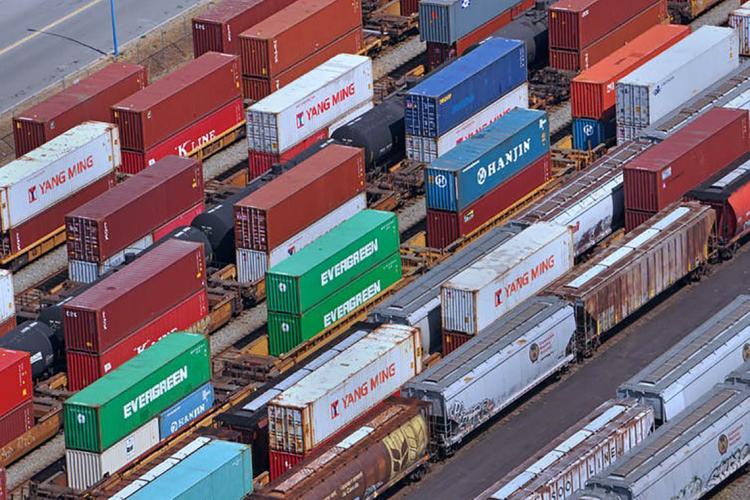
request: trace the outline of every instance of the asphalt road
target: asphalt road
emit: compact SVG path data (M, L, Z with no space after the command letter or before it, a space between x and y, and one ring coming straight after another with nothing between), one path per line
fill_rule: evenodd
M750 248L746 246L734 259L714 268L711 274L698 283L687 286L665 300L605 343L601 352L558 382L551 385L467 443L449 460L435 465L424 479L394 494L393 498L426 499L472 499L551 441L601 403L614 396L617 386L664 352L690 331L740 294L750 292Z
M11 107L79 68L102 56L100 52L77 43L51 35L27 31L34 29L66 36L106 53L112 53L113 47L109 0L0 0L0 114ZM120 46L194 5L201 0L115 0L118 38Z

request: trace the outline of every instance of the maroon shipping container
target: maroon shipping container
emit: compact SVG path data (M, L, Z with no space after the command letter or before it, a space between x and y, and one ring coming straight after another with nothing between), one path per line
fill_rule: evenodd
M64 325L65 345L67 349L96 353L103 352L139 328L206 286L203 244L170 239L148 251L122 271L105 278L64 305Z
M747 111L715 107L666 139L635 158L624 166L624 200L626 209L654 214L681 197L720 170L750 151L750 135Z
M665 3L665 0L561 0L549 7L548 17L549 47L557 49L579 50L590 45L625 23L639 13L648 9L657 3Z
M31 400L33 393L33 385L31 375L31 370L30 353L0 348L0 386L2 389L2 397L0 397L0 415L4 415L24 402Z
M34 405L33 400L29 400L0 417L0 447L4 446L20 436L29 430L34 426Z
M162 79L137 93L119 102L112 107L112 116L120 131L122 148L141 152L155 145L232 100L241 97L241 86L238 56L211 52L203 55L174 71Z
M427 209L427 245L432 248L446 248L460 238L469 235L493 218L547 182L551 176L551 166L550 155L547 154L498 186L478 200L470 205L460 212L452 212Z
M445 357L446 356L470 340L473 336L461 333L453 332L445 332L445 330L442 334L442 356Z
M635 210L625 208L625 231L629 232L635 229L655 215L656 215L656 212L646 212Z
M365 190L365 174L364 153L362 149L333 144L327 147L240 201L234 206L235 238L236 247L262 251L269 251Z
M269 480L273 481L297 465L304 459L306 455L274 450L269 450Z
M270 78L277 75L308 57L316 51L362 25L361 2L349 0L300 0L254 26L240 35L240 40L243 75Z
M192 19L192 26L194 53L194 57L197 58L209 51L231 54L240 54L238 39L239 34L291 4L296 0L223 0L199 16Z
M87 262L104 263L107 259L202 201L204 196L203 175L201 161L170 155L98 197L70 212L65 218L66 224L68 258Z
M248 150L249 179L251 180L262 175L270 170L274 164L287 162L318 141L328 138L328 129L322 129L293 147L280 154L278 154Z
M251 77L243 75L243 94L245 98L254 101L258 101L310 71L335 56L342 53L357 54L363 47L362 27L358 27L286 70L272 78Z
M5 468L0 467L0 500L8 500L7 481L7 473Z
M147 70L143 66L119 62L110 64L99 71L30 108L13 117L13 131L16 157L20 157L73 127L89 120L107 122L111 121L111 106L125 98L143 89L147 84Z
M419 0L400 0L400 16L410 16L414 14L418 13Z
M642 12L585 48L578 51L550 48L550 67L566 71L575 71L586 70L612 53L656 25L668 22L669 18L666 1L662 1Z

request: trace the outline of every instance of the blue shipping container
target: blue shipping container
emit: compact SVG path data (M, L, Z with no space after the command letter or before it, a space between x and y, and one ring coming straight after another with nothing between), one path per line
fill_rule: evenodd
M422 41L432 42L444 44L452 44L495 18L519 4L519 0L421 0L419 4L419 33Z
M201 500L217 499L228 500L240 500L253 491L253 479L250 447L243 444L214 440L199 449L147 484L130 496L128 500L147 500L160 499Z
M545 154L549 154L549 125L546 113L541 111L516 108L478 134L460 144L455 148L433 162L425 169L425 182L428 208L449 211L460 211Z
M597 120L586 118L573 118L573 148L577 150L587 150L592 149L601 144L616 136L616 121L614 118L605 120Z
M438 137L460 124L523 83L527 81L527 69L525 45L522 41L499 38L489 38L483 42L474 50L458 59L429 77L409 91L405 97L405 122L406 134L427 137Z
M164 440L191 422L211 408L214 402L214 392L211 382L203 386L170 408L164 411L159 417L160 440Z

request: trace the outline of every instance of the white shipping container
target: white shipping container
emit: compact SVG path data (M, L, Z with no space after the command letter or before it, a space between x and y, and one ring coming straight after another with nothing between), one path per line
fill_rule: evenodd
M474 335L485 328L504 314L551 283L572 268L575 256L572 229L568 227L546 222L540 222L531 225L519 234L443 284L441 291L442 321L444 330Z
M159 429L158 418L154 418L103 452L97 453L70 449L66 450L67 479L69 487L80 490L85 490L101 480L105 475L115 473L159 443Z
M14 297L13 275L9 270L0 269L0 323L15 316L16 311Z
M740 55L745 56L750 56L750 2L743 4L742 6L729 14L728 25L738 31L739 45Z
M406 135L406 155L411 160L426 163L431 162L454 148L459 144L480 132L516 107L523 108L528 108L528 83L524 83L463 122L440 137L426 137Z
M253 284L263 279L267 270L297 252L334 228L341 223L357 214L366 208L366 193L361 193L356 196L295 235L269 252L258 251L241 248L236 248L237 278L239 283Z
M709 26L704 26L619 81L616 86L617 96L616 117L618 128L623 127L622 138L618 133L618 141L628 138L632 131L626 127L632 127L638 132L653 124L705 89L731 72L739 66L739 37L734 29Z
M114 254L102 263L88 262L68 258L69 278L73 281L81 283L91 283L107 272L125 263L127 254L138 255L153 244L153 236L149 234L137 241L132 243L125 248Z
M121 154L118 129L115 125L101 122L86 122L71 129L0 169L0 218L3 232L29 219L94 182L114 172L121 164Z
M306 453L362 414L395 392L406 382L421 371L422 351L420 341L420 332L415 328L399 325L383 325L360 340L271 400L268 404L269 445L271 449L300 454Z
M373 99L372 61L369 57L346 54L339 54L306 74L248 108L247 115L247 126L248 148L255 151L277 154L282 153L317 132L335 123L339 118Z

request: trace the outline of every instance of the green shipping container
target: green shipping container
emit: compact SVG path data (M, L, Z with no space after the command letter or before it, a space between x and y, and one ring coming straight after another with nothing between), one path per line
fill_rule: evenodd
M276 356L289 351L349 316L349 314L371 301L392 285L399 281L402 275L402 269L400 253L394 253L339 290L316 305L302 315L268 311L268 333L270 354Z
M173 333L140 354L66 400L64 404L64 434L67 448L98 453L105 450L210 380L210 353L208 340L202 335L191 333Z
M266 276L266 297L269 311L302 314L349 283L379 262L398 251L400 243L397 218L394 213L374 210L365 210L342 223L314 242L270 269Z

